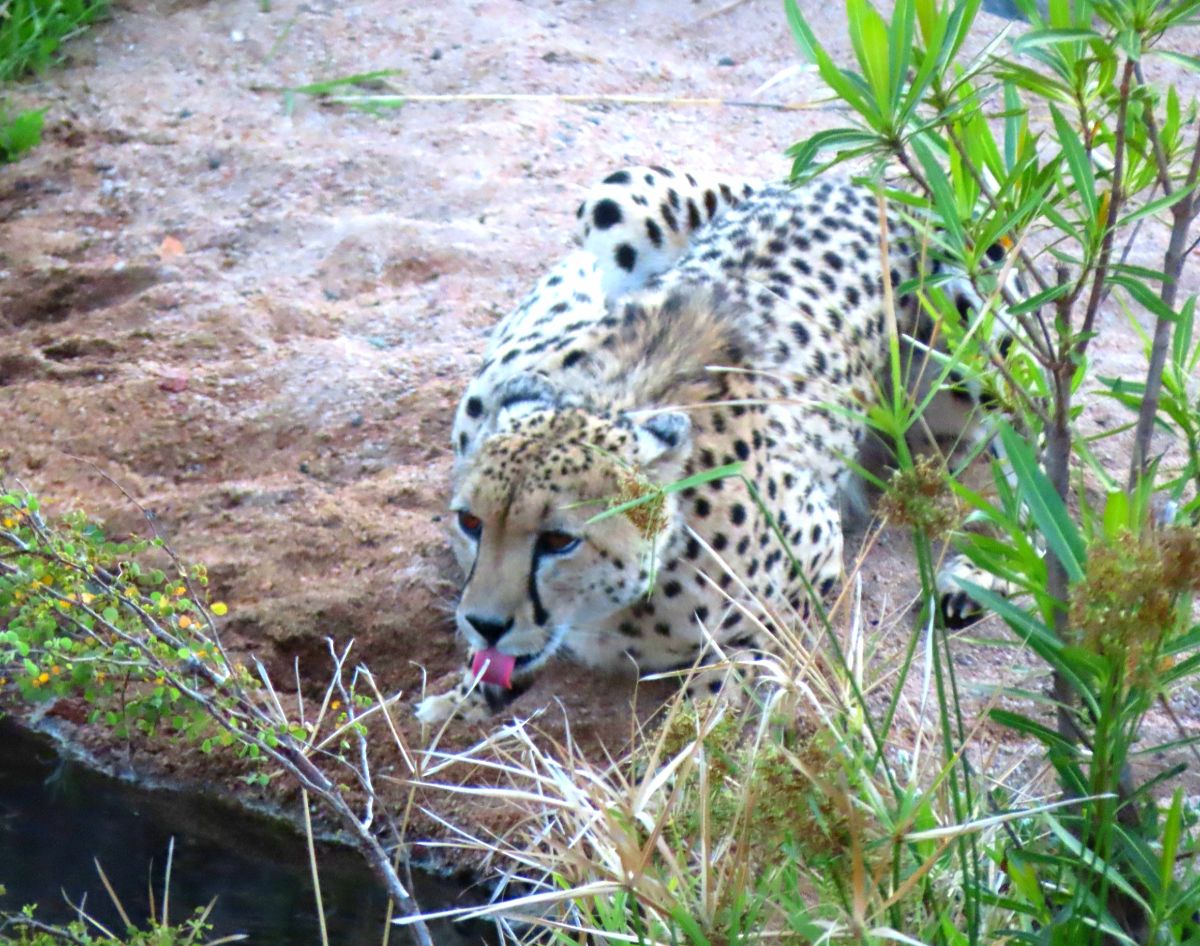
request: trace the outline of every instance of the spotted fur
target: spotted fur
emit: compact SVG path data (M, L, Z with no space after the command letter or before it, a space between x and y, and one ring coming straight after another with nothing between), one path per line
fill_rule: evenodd
M593 188L577 210L577 242L598 261L602 291L610 301L645 285L651 277L666 271L687 249L694 235L761 187L759 183L706 174L674 171L658 165L619 169Z
M472 651L494 646L517 657L515 694L556 653L597 668L661 672L707 663L719 652L763 653L771 648L759 628L763 608L804 614L811 590L828 594L841 573L842 531L839 501L864 434L861 411L877 396L888 350L884 284L891 284L900 331L919 340L932 334L914 298L894 292L919 273L914 235L900 219L888 219L891 269L885 273L879 248L881 225L874 193L844 180L826 179L802 188L713 183L665 169L633 168L611 174L579 208L581 248L552 268L515 312L497 326L478 374L465 391L453 426L456 455L452 509L466 527L453 529L452 546L468 578L455 620ZM470 691L469 673L457 691L425 699L417 713L430 722L457 711L481 717L513 696L489 684ZM758 488L770 521L737 479L721 478L677 493L656 493L653 487L736 461ZM598 512L639 495L652 500L615 515L596 518ZM943 288L953 294L970 290L950 280ZM787 548L776 539L772 520L787 538Z

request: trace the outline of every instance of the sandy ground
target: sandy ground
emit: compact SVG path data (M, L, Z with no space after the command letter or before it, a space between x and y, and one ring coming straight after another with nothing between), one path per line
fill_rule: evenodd
M732 107L531 102L412 104L376 118L262 90L380 69L398 70L396 85L420 93L579 93L744 99L796 58L780 9L769 0L750 0L726 11L716 2L492 0L443 4L271 0L270 4L127 1L116 5L111 20L72 44L69 66L15 91L16 99L51 105L47 143L17 165L0 169L0 465L62 508L82 506L120 529L143 529L136 512L97 473L110 474L152 512L181 556L209 564L215 595L231 605L225 633L288 681L296 660L310 685L325 678L325 636L347 640L387 687L418 696L424 667L433 681L455 672L462 657L449 619L458 580L444 538L450 423L458 392L474 369L488 329L567 246L573 211L585 186L626 163L672 164L775 178L788 170L781 151L800 137L838 122L836 113ZM911 557L904 533L885 532L864 568L864 613L878 621L872 644L889 661L908 641ZM523 712L561 698L580 742L620 748L628 717L613 713L613 684L565 667L517 704ZM234 777L238 768L165 744L122 760L144 774L247 791ZM968 688L1016 679L1033 669L1033 657L963 645L957 660ZM1137 374L1140 348L1112 304L1102 314L1097 356L1104 374ZM848 47L839 5L805 3L818 33L837 51ZM810 75L767 92L767 99L805 102L817 93ZM1092 399L1088 422L1098 428L1124 422L1122 410ZM442 797L437 810L471 825L487 813ZM1128 443L1119 438L1100 447L1113 472L1123 469ZM1148 230L1133 261L1148 262L1163 235ZM1189 691L1174 701L1187 721L1200 712L1200 701ZM981 14L975 41L985 42L1004 22ZM460 746L480 734L461 726L449 738ZM552 734L562 732L557 710L544 720Z

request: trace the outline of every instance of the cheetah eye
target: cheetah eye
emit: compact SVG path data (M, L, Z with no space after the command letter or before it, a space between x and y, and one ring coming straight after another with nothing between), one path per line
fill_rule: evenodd
M568 553L578 546L580 542L579 538L568 533L559 531L549 531L538 534L536 549L536 555L560 555Z
M467 511L464 510L459 512L457 517L459 526L464 533L469 537L473 539L478 539L481 533L483 524L481 519Z

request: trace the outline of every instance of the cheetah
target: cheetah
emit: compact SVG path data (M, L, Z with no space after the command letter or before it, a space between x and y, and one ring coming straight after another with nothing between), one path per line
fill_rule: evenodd
M560 655L601 670L664 673L712 664L722 655L761 655L772 650L764 610L801 615L834 588L842 572L842 497L864 433L863 409L876 397L889 350L886 295L892 295L900 332L927 341L932 331L914 298L898 294L900 285L919 276L913 230L889 214L890 267L881 262L879 209L873 190L831 177L797 189L641 166L615 172L591 192L578 211L580 248L555 265L492 335L480 370L464 392L455 417L451 543L466 578L455 621L476 659L458 687L419 702L417 716L430 723L457 713L469 719L484 719L520 694L549 659ZM719 477L672 492L658 487L733 463L757 489L757 503L739 477ZM724 675L694 674L688 691L719 688Z

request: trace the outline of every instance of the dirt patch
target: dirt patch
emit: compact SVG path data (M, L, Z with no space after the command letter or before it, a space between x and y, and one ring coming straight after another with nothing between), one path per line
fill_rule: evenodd
M127 0L104 25L75 43L75 65L28 86L29 100L52 103L53 135L20 165L0 170L0 414L4 418L0 462L59 508L84 507L118 529L144 530L136 514L95 471L108 473L149 509L182 557L208 563L215 595L230 604L230 641L289 682L296 665L311 686L325 679L325 638L349 640L388 690L443 686L463 660L449 620L458 583L443 533L451 418L459 392L476 367L487 330L567 248L574 210L586 186L625 163L674 164L777 179L788 170L781 152L797 138L840 121L835 111L529 102L414 104L380 117L332 110L259 90L378 69L395 69L404 88L427 93L522 92L616 94L741 100L797 59L776 3L754 0L718 14L720 4L663 0L593 4L488 0L451 9L378 0L225 5ZM631 685L564 668L520 700L520 712L550 706L541 725L560 736L567 717L580 744L618 750L629 734L628 716L610 710ZM898 654L909 639L912 559L903 533L884 533L863 571L865 604L881 655ZM130 762L138 769L245 791L237 764L164 745L139 751ZM1102 312L1096 354L1103 374L1137 374L1141 351L1118 307ZM960 669L968 688L1018 679L1034 671L1004 652L962 646ZM430 805L452 820L478 826L496 812L439 796ZM818 34L846 47L843 14L831 3L812 13ZM776 99L811 99L813 78L803 74L767 93ZM1122 423L1121 411L1100 402L1089 407L1096 428ZM1101 457L1120 471L1128 442L1114 439ZM101 733L84 730L77 737L117 760ZM464 725L452 731L450 745L470 744L481 731ZM982 16L979 41L1003 27L1000 20ZM1181 695L1175 709L1195 718L1194 696ZM1163 235L1147 228L1142 244L1149 253ZM417 832L445 833L425 817Z
M13 291L0 297L6 317L14 326L21 327L33 323L57 323L89 311L108 308L136 295L159 280L160 276L155 267L138 266L91 271L84 269L59 269L18 274L12 281ZM52 358L54 349L62 357L76 357L72 349L79 350L78 340L62 339L51 344L46 352Z

